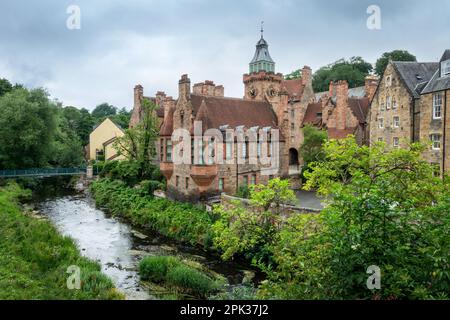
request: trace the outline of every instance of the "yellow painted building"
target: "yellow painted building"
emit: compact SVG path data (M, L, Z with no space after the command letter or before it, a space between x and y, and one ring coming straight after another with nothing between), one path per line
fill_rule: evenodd
M114 141L119 137L124 136L124 131L110 119L106 118L103 122L94 129L90 135L89 140L90 142L86 149L87 149L87 159L90 160L121 160L125 159L124 156L118 154L117 150L114 147Z

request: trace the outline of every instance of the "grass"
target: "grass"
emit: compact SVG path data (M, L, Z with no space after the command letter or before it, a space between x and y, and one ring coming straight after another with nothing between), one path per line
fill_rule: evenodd
M100 272L100 265L88 259L81 256L73 240L60 234L50 222L43 220L39 220L22 213L19 205L20 201L30 196L30 192L22 189L16 184L12 183L0 188L0 299L15 300L55 300L78 299L122 299L123 295L116 291L111 280ZM71 290L67 288L67 280L70 275L67 271L68 267L73 265L79 267L81 271L81 290Z
M142 279L161 284L175 289L175 291L191 294L197 297L205 297L216 289L216 283L211 279L198 270L187 265L177 258L169 256L149 256L141 260L139 267L140 274Z

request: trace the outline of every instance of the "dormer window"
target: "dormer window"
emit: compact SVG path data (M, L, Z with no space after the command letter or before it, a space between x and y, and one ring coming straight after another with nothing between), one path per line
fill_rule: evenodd
M390 87L392 84L392 76L387 76L386 79L386 87Z
M441 77L448 76L450 75L450 60L446 60L441 63Z

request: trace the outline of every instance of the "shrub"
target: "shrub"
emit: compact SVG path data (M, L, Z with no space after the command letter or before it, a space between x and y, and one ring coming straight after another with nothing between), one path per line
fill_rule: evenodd
M169 270L167 273L166 279L168 284L185 289L194 295L198 295L204 297L210 292L214 289L214 282L209 278L197 270L184 265L178 265Z
M140 261L139 268L139 272L142 279L151 281L155 283L159 283L164 282L167 274L168 270L176 266L180 265L180 261L174 257L168 256L149 256Z
M237 197L242 198L248 199L250 195L250 189L248 185L246 184L242 185L240 185L236 194Z

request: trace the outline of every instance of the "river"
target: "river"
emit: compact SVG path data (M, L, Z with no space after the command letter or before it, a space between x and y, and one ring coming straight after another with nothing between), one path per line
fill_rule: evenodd
M134 229L127 223L109 215L96 207L88 192L76 192L72 190L59 190L55 192L37 193L34 202L36 209L43 215L49 218L61 233L74 239L83 255L98 262L102 268L102 272L109 276L120 291L124 293L127 299L136 300L161 298L160 292L154 292L141 284L137 268L140 260L147 255L175 255L181 258L201 264L212 272L222 276L228 280L230 287L240 285L245 274L252 273L249 268L236 263L224 263L219 257L213 256L198 248L180 244L152 232Z

